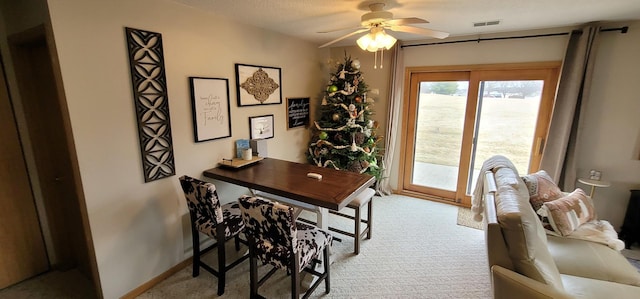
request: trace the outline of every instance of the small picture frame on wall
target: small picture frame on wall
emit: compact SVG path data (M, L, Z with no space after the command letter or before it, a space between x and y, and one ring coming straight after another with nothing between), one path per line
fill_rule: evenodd
M298 127L308 127L310 120L310 100L309 96L304 98L286 98L287 114L287 128L290 129Z
M249 117L250 139L268 139L274 137L274 115L264 115L262 116Z
M228 79L221 78L189 77L190 81L192 106L195 143L229 137L231 136L231 127Z
M281 69L277 67L272 67L241 64L235 64L237 91L237 102L239 107L250 106L276 104L282 104L281 74Z

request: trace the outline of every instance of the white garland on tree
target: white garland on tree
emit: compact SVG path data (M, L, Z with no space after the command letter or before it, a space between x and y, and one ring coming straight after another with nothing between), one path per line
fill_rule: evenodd
M311 144L312 146L316 146L320 145L325 144L332 147L332 148L339 149L343 149L350 148L352 152L353 151L360 151L364 153L368 156L372 156L373 151L371 148L369 152L365 151L363 147L357 146L354 141L351 145L337 146L330 142L325 140L319 140ZM313 157L315 157L311 151L311 149L309 149Z

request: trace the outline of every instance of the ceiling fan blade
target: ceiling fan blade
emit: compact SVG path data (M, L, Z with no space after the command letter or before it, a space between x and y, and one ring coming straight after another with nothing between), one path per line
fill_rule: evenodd
M364 28L357 30L346 35L340 37L331 41L320 46L318 47L321 48L322 48L330 45L347 38L352 36L369 30L368 28Z
M398 18L389 20L384 22L386 24L393 26L397 26L411 24L429 23L429 21L420 18L412 17L410 18Z
M405 32L423 35L432 37L440 39L443 39L449 36L449 33L440 31L430 30L432 29L421 28L410 26L391 26L387 29L394 31Z
M363 28L365 28L361 26L357 26L355 27L351 26L351 27L342 28L330 30L324 31L320 31L316 33L330 33L339 31L348 30L354 30Z

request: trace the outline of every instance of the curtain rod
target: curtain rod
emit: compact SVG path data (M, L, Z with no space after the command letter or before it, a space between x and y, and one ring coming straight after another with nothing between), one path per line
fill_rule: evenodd
M433 45L452 44L457 43L476 42L497 40L518 39L532 38L543 37L557 36L568 35L570 32L563 32L559 33L542 34L534 35L516 36L506 37L484 38L454 41L427 43L405 45L401 45L401 48L409 47L424 46ZM623 34L628 33L628 26L623 26L625 27L614 28L600 29L600 32L619 31Z

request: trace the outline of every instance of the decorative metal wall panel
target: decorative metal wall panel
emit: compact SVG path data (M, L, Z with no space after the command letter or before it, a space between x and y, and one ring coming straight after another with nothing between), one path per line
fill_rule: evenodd
M125 28L128 47L132 86L138 124L140 146L145 182L152 181L175 175L175 169L166 81L163 54L162 39L161 34L132 28Z

